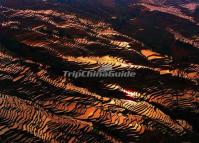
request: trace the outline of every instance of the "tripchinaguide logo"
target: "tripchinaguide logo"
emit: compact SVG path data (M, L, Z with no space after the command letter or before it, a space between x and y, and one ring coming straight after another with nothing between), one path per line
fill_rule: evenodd
M107 65L103 65L97 70L93 70L85 71L87 70L71 71L62 71L64 72L64 76L66 77L81 78L112 78L110 77L115 78L120 78L135 77L136 75L137 74L133 71L120 70L118 71L113 70L112 66Z

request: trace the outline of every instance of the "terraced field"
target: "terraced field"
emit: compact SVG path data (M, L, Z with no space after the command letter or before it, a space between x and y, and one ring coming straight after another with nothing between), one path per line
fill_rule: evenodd
M141 143L179 143L186 142L195 143L199 137L199 92L198 88L199 78L199 58L192 55L193 53L197 54L199 47L188 45L192 48L184 52L189 60L181 58L177 58L173 55L162 53L149 46L144 42L137 40L132 36L115 28L111 22L98 20L92 17L84 16L75 11L65 10L61 10L55 7L49 8L52 3L43 1L42 4L47 6L46 10L39 8L38 3L22 8L17 8L4 3L0 7L0 143L67 143L86 142L91 143L120 142L128 143L132 142ZM82 70L89 71L91 70L98 71L104 67L108 67L117 72L122 71L130 71L136 73L135 77L127 77L123 78L117 77L94 77L96 78L82 77L76 78L63 75L65 71L78 71ZM175 35L174 39L177 41L184 36L168 28L170 33Z

